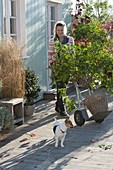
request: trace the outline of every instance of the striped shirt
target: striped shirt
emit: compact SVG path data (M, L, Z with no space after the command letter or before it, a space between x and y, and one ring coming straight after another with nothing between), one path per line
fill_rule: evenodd
M54 59L53 59L56 54L54 42L54 38L53 38L49 40L48 53L48 60L50 65L53 65L54 63ZM65 43L68 44L74 44L74 38L70 36L67 36L67 40L69 40Z

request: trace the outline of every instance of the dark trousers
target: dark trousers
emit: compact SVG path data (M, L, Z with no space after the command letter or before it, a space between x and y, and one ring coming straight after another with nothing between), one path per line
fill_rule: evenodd
M61 88L65 88L66 87L65 83L61 82L60 83L56 83L57 89L57 100L55 110L59 112L60 113L65 112L66 111L64 103L63 98L60 93L59 90Z

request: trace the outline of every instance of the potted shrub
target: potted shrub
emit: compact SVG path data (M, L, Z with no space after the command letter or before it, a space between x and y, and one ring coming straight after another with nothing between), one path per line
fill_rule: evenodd
M28 67L25 71L25 104L24 102L25 108L24 106L25 110L25 116L30 116L34 113L35 107L34 103L36 99L39 95L39 93L41 90L39 85L38 84L39 79L38 78L34 71L35 70L33 70Z

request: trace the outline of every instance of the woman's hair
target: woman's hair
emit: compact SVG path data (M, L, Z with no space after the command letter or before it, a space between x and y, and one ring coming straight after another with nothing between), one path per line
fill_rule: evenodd
M54 28L54 38L58 37L57 36L57 27L59 26L63 26L64 28L64 35L68 34L67 33L67 28L65 22L61 21L59 21L55 23Z

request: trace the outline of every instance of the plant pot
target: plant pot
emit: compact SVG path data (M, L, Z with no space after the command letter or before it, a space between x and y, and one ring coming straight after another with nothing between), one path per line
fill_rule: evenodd
M28 117L33 115L33 114L35 110L35 105L26 105L28 106L24 106L24 115Z
M108 102L106 93L102 92L96 92L98 93L94 93L89 96L86 97L83 102L84 102L84 103L92 114L93 115L97 113L107 111L108 109Z

